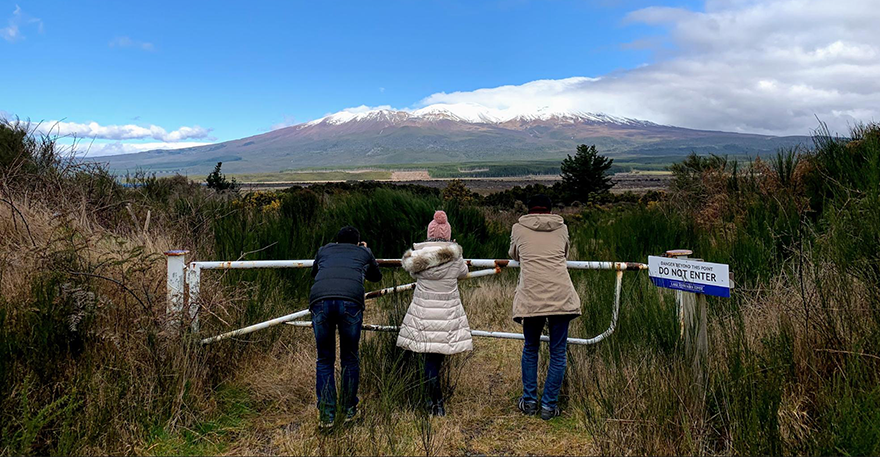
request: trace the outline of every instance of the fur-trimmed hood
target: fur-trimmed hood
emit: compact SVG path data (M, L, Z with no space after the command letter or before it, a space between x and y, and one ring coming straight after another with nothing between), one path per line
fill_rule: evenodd
M454 242L426 242L413 244L413 249L406 251L402 259L402 265L405 270L412 274L419 273L431 268L437 266L462 258L462 250L461 246Z

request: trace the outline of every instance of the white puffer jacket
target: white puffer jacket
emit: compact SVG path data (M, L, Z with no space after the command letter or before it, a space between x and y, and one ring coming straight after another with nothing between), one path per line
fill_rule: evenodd
M403 266L417 281L412 300L402 324L397 341L397 346L414 352L452 354L472 350L472 341L470 327L458 292L458 279L468 275L468 267L462 256L462 248L454 242L426 242L414 244L413 249L406 252L402 260Z

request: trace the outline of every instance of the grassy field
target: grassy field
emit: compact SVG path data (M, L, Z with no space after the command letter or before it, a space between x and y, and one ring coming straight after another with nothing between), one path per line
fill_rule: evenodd
M517 414L520 343L476 338L473 352L452 357L444 375L450 395L447 418L428 418L421 406L420 359L395 348L393 334L367 334L362 342L362 423L323 434L316 430L313 339L308 329L280 326L202 348L197 339L303 309L311 278L303 270L248 270L203 273L200 336L168 323L165 298L165 249L189 248L189 259L307 259L344 224L356 225L378 257L398 258L412 242L421 241L434 209L445 209L467 257L504 258L517 206L479 206L426 187L370 183L319 186L277 192L217 193L184 178L136 177L138 187L124 188L100 167L65 163L54 155L53 145L15 126L2 126L0 138L0 455L39 454L409 454L653 454L821 454L871 455L880 453L880 132L877 126L857 128L847 141L819 135L811 151L781 151L773 160L745 163L696 155L676 165L670 192L564 209L576 259L640 261L671 248L691 248L701 259L730 264L738 285L730 299L709 298L709 359L703 384L698 389L682 346L674 295L654 287L643 273L625 273L618 328L610 338L595 346L571 348L559 419L547 422ZM473 328L518 332L509 314L517 272L462 283L462 299ZM583 302L583 316L572 322L572 336L594 336L610 323L613 273L582 270L571 274ZM378 324L399 324L411 297L405 293L368 302L365 321ZM402 271L387 268L379 288L411 281Z
M354 174L360 169L341 167L337 170L315 169L287 170L277 173L234 174L239 181L248 182L341 180L354 179L366 180L371 179L386 179L379 173L397 171L427 170L431 178L452 178L513 177L532 175L551 175L558 174L560 161L555 159L526 161L518 160L499 162L488 161L480 162L395 164L391 165L378 165L371 167L369 172ZM661 156L659 157L631 159L627 158L616 159L610 173L637 171L646 172L664 172L668 166L682 158L678 156Z

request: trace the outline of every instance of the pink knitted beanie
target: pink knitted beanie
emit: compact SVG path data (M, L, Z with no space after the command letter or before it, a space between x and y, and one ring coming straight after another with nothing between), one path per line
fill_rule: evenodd
M429 238L449 240L451 239L451 227L448 221L446 213L442 210L438 210L434 214L433 220L428 224L427 237Z

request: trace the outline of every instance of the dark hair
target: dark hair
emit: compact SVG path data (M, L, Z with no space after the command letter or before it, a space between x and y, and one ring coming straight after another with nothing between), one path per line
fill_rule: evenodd
M350 226L345 226L338 231L336 238L336 242L339 243L358 244L360 241L360 234L358 230L354 227Z
M552 205L551 199L547 195L541 194L533 196L528 200L528 206L529 212L550 212Z

